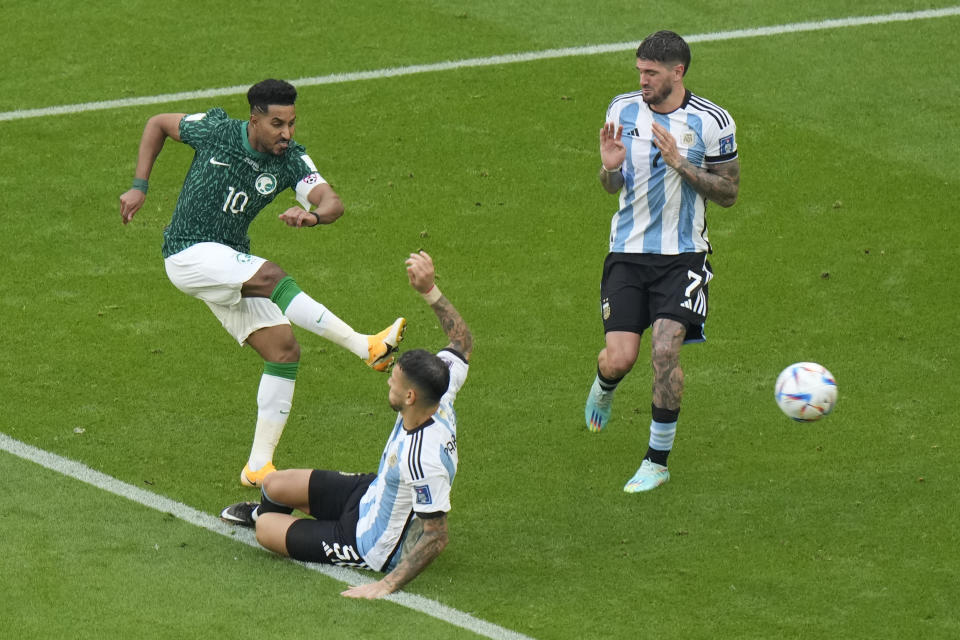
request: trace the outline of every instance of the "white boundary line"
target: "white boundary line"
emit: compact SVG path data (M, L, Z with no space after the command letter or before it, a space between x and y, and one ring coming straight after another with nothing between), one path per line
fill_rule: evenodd
M0 450L35 463L48 469L91 485L162 513L169 513L186 522L255 548L260 548L251 530L221 522L218 517L199 511L184 504L126 483L77 462L21 442L0 432ZM404 592L399 592L386 596L387 600L493 640L534 640L530 637L483 620L424 597ZM373 580L359 572L346 568L293 561L295 563L349 585L363 584Z
M636 49L637 42L617 43L555 49L381 69L376 70L301 78L291 81L295 86L302 87L386 78L474 67L483 67L548 59L592 55ZM960 15L960 5L939 9L858 17L851 17L691 35L684 38L690 43L709 42L869 25L940 18ZM227 87L141 97L30 109L0 112L0 121L14 120L147 105L181 102L203 98L245 94L249 85Z

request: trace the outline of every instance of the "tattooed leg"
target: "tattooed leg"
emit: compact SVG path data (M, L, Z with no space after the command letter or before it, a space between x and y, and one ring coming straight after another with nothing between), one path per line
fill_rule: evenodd
M651 361L654 373L652 402L655 406L672 410L679 410L683 391L684 377L679 360L680 349L686 334L686 328L682 323L666 318L660 318L654 321L652 329L652 350Z

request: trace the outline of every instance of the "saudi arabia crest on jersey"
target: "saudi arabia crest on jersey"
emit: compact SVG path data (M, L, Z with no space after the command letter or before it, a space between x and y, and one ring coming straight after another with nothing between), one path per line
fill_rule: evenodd
M277 180L272 174L266 173L262 173L256 178L255 187L258 192L263 195L268 195L274 192L277 186Z

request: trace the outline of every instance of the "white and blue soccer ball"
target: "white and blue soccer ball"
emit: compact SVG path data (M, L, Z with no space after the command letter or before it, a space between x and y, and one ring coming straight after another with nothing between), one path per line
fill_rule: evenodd
M833 375L821 364L810 362L798 362L786 367L778 376L775 387L776 402L785 415L796 421L809 422L818 420L832 411L837 399L837 386Z

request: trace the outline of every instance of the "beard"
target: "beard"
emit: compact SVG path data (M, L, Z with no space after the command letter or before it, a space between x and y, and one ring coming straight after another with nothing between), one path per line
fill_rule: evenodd
M670 84L666 84L649 96L643 94L642 98L645 103L649 105L657 105L662 103L668 99L672 95L673 88Z

